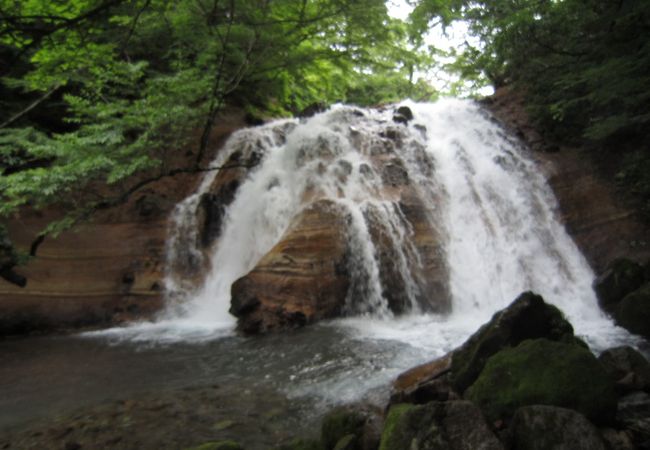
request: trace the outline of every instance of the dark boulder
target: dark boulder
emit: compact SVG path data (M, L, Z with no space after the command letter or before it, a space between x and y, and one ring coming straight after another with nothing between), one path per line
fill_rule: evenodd
M399 123L406 124L414 118L413 114L410 108L406 106L400 106L395 112L393 116L393 122Z
M299 118L308 118L325 111L328 107L326 103L322 102L316 102L309 105L300 111L296 116Z
M407 404L394 405L389 411L381 439L379 450L503 450L503 446L487 425L479 409L470 402L462 401L434 402L418 406Z
M539 404L558 406L576 410L597 424L611 423L615 414L617 399L613 383L595 356L587 349L575 342L557 342L546 339L525 340L516 347L504 349L490 358L476 381L465 393L465 397L480 406L487 418L493 421L509 419L517 409L523 406Z
M233 180L228 183L220 187L216 193L204 193L200 198L198 207L200 208L202 223L200 226L201 233L200 234L201 244L204 248L210 246L220 234L226 209L231 204L234 199L239 186L239 180Z
M644 283L644 270L642 266L631 260L620 258L611 262L606 271L596 279L593 286L599 301L601 308L610 312L614 309L616 304L622 300L625 296L639 288Z
M598 358L606 372L615 383L618 390L625 392L650 389L650 364L643 355L636 350L628 346L622 346L605 350Z
M633 292L625 296L616 307L613 313L614 318L616 323L621 326L634 333L639 334L650 339L650 282Z
M542 297L531 292L525 292L506 308L494 314L491 320L483 326L475 333L458 349L453 354L451 372L451 379L454 386L461 393L475 381L490 357L505 348L512 347L527 339L544 338L557 341L574 341L573 328L556 307L545 303Z
M599 432L594 425L587 420L583 415L571 410L557 407L542 405L533 405L520 408L515 412L510 428L512 448L519 450L606 450L605 444Z

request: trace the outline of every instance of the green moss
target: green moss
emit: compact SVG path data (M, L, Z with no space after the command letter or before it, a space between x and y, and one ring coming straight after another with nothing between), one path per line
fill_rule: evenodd
M366 419L365 415L358 411L343 407L335 409L326 415L322 422L321 439L325 449L329 450L334 449L338 442L344 437L348 435L354 435L359 440L363 433L363 429Z
M644 336L650 339L650 283L647 283L637 290L627 295L620 303L613 314L617 323L630 331Z
M573 340L573 329L560 310L554 306L545 303L542 297L531 292L524 292L514 302L505 309L496 313L489 322L482 327L473 335L453 354L451 374L452 385L460 392L464 392L477 378L490 357L504 348L515 346L525 339L546 338L553 340Z
M238 443L234 441L229 440L227 441L216 441L204 443L198 446L185 449L186 450L244 450L244 448Z
M392 406L387 416L382 434L379 450L401 450L417 448L425 448L429 449L448 448L435 419L439 404L434 402L425 405L399 404Z
M611 421L616 410L616 397L613 385L603 368L591 352L574 343L555 342L545 339L525 340L517 347L503 350L491 357L477 380L466 392L465 397L479 405L488 419L493 420L509 418L521 406L537 404L558 406L576 410L580 412L596 423L606 423Z

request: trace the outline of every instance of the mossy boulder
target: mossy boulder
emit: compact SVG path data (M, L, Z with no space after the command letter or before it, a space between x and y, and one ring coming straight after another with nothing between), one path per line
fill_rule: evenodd
M522 406L538 404L558 406L576 410L597 424L611 423L615 415L617 400L614 385L600 363L590 351L575 343L557 342L546 339L525 340L516 347L502 350L490 358L476 381L465 393L465 397L479 405L489 420L494 421L511 418L515 411Z
M489 358L504 348L513 347L526 339L545 338L551 340L574 341L572 326L564 317L560 310L554 306L545 303L542 297L531 292L525 292L506 308L494 314L491 320L470 337L462 346L453 353L450 378L455 389L461 393L476 380Z
M476 449L489 450L503 450L503 446L489 428L480 411L475 405L467 401L451 401L447 402L431 402L424 405L398 404L391 407L387 416L379 450L472 450Z
M614 318L617 324L625 328L633 333L639 334L650 339L650 282L645 284L640 288L624 297L616 307L613 313Z
M338 446L345 437L345 448L364 450L376 448L381 433L382 421L382 413L380 409L371 405L363 404L356 404L336 408L328 413L323 419L321 429L321 439L323 446L326 450L332 450ZM349 436L355 437L351 440Z
M520 408L516 411L510 427L512 447L518 450L606 450L606 446L598 430L582 414L563 408L541 405L534 405Z
M625 296L639 288L644 283L644 269L640 264L622 257L611 262L605 272L596 279L593 286L599 301L601 308L609 312L613 311L615 307Z

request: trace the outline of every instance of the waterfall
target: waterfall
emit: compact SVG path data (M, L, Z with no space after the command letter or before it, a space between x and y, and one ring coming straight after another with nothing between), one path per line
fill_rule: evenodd
M228 161L255 161L252 167L237 173L236 192L222 211L215 239L207 245L201 240L200 203L232 169L208 173L197 191L177 206L171 219L166 282L169 305L157 322L167 328L196 327L230 333L236 320L229 314L231 284L251 271L265 254L294 226L292 221L309 205L322 198L335 203L345 214L345 236L350 255L347 262L350 284L342 313L352 317L343 323L374 337L390 337L397 333L413 343L437 338L458 344L459 337L449 338L449 334L467 336L496 311L506 306L522 291L533 290L564 311L579 333L595 346L604 346L621 333L600 311L590 284L595 276L557 217L557 205L549 186L524 146L506 132L475 102L449 99L430 104L406 102L415 117L407 124L393 122L393 109L363 109L340 105L308 119L278 121L236 132L216 157L213 166L228 165ZM431 257L423 255L413 221L404 204L405 195L415 204L424 224L436 238L436 275L445 274L435 294L431 294L429 269ZM450 297L450 310L430 308L430 304L444 303L443 295ZM387 265L394 279L386 281ZM381 236L382 248L378 248L377 236Z

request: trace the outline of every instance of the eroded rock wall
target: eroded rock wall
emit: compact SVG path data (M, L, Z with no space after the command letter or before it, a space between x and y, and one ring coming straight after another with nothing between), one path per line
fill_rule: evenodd
M596 273L602 273L610 262L617 258L625 257L641 262L650 258L650 227L641 220L633 206L624 200L622 194L617 189L613 176L597 164L594 156L587 149L568 146L549 145L533 126L526 112L523 97L509 88L501 88L491 97L485 100L484 104L505 127L514 133L532 149L532 154L546 174L559 203L558 215Z
M23 266L16 267L15 271L27 278L27 286L21 288L0 279L0 336L90 326L113 324L141 317L149 317L162 307L165 248L168 217L175 205L195 189L203 173L175 175L150 184L133 194L125 204L97 213L91 221L55 237L47 237L39 247L36 255ZM25 209L8 221L9 235L18 248L27 253L36 236L50 221L60 217L53 208L39 212ZM213 131L210 148L214 151L204 159L206 164L230 133L243 125L243 112L233 111L225 115ZM171 167L191 167L196 157L191 147L170 153L167 163ZM138 178L129 182L136 184Z

